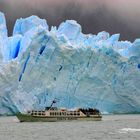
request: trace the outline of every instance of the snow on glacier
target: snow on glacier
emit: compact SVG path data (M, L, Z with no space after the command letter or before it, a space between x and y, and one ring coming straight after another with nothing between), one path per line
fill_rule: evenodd
M36 16L32 16L27 18L23 18L16 21L12 37L7 37L7 29L4 14L0 12L0 90L1 88L0 97L0 114L13 114L19 111L24 112L31 109L42 109L46 106L50 105L53 99L58 99L59 101L56 106L61 107L71 108L80 107L95 107L99 109L103 112L116 113L133 113L140 112L140 39L137 39L132 43L128 41L119 41L120 36L119 34L111 35L105 31L101 32L96 35L82 33L82 28L76 21L70 20L61 23L59 27L51 27L50 32L46 21Z

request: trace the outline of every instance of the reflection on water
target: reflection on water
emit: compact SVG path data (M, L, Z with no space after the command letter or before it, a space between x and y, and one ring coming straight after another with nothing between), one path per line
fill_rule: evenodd
M115 139L130 140L139 140L140 136L140 115L106 115L104 116L103 117L103 121L95 122L89 121L77 122L79 121L63 122L49 122L43 123L45 122L25 123L19 123L18 119L15 117L0 117L0 140L34 140L36 139L43 140L92 140L96 139L101 140L111 140Z

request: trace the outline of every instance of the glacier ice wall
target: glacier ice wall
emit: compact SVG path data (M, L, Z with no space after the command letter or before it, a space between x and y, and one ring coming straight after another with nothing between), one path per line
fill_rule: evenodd
M70 20L61 23L59 27L51 27L50 32L46 21L36 16L32 16L27 18L17 20L14 27L13 36L8 38L7 33L7 29L4 14L0 12L0 92L0 114L13 114L19 111L24 112L31 109L41 109L49 105L56 97L59 101L56 106L61 107L71 108L80 107L94 107L99 108L102 112L117 113L136 113L140 112L140 39L136 39L133 43L128 41L119 41L120 34L111 35L105 31L101 32L96 35L82 33L82 28L76 21Z

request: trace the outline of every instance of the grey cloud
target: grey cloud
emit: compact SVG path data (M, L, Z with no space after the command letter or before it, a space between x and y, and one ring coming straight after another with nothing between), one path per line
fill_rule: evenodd
M49 25L57 25L57 26L63 21L67 19L72 19L76 20L82 25L84 34L85 33L91 33L95 34L103 30L107 31L112 34L117 33L121 33L121 39L127 39L132 41L136 38L140 37L140 31L139 27L140 19L139 20L138 16L140 13L137 9L140 3L136 0L132 1L127 1L127 5L125 5L126 0L119 0L114 2L113 0L85 0L87 1L79 0L39 0L41 1L35 0L30 1L24 0L0 0L0 11L3 11L6 15L9 32L11 35L14 23L17 18L31 16L29 15L35 14L33 15L38 15L39 17L47 19Z

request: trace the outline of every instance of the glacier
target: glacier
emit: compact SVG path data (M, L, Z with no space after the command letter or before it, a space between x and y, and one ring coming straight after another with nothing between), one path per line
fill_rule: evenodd
M65 107L70 109L78 107L95 107L101 110L101 112L116 113L140 113L140 39L136 39L134 42L126 41L119 41L120 34L111 35L107 32L103 31L96 35L92 34L84 34L80 25L75 20L66 20L65 22L61 23L59 27L51 26L50 31L46 20L33 15L29 17L17 19L14 27L12 36L8 37L6 22L4 14L0 11L0 115L12 115L18 112L25 112L32 109L42 109L51 104L52 100L57 99L57 107Z

